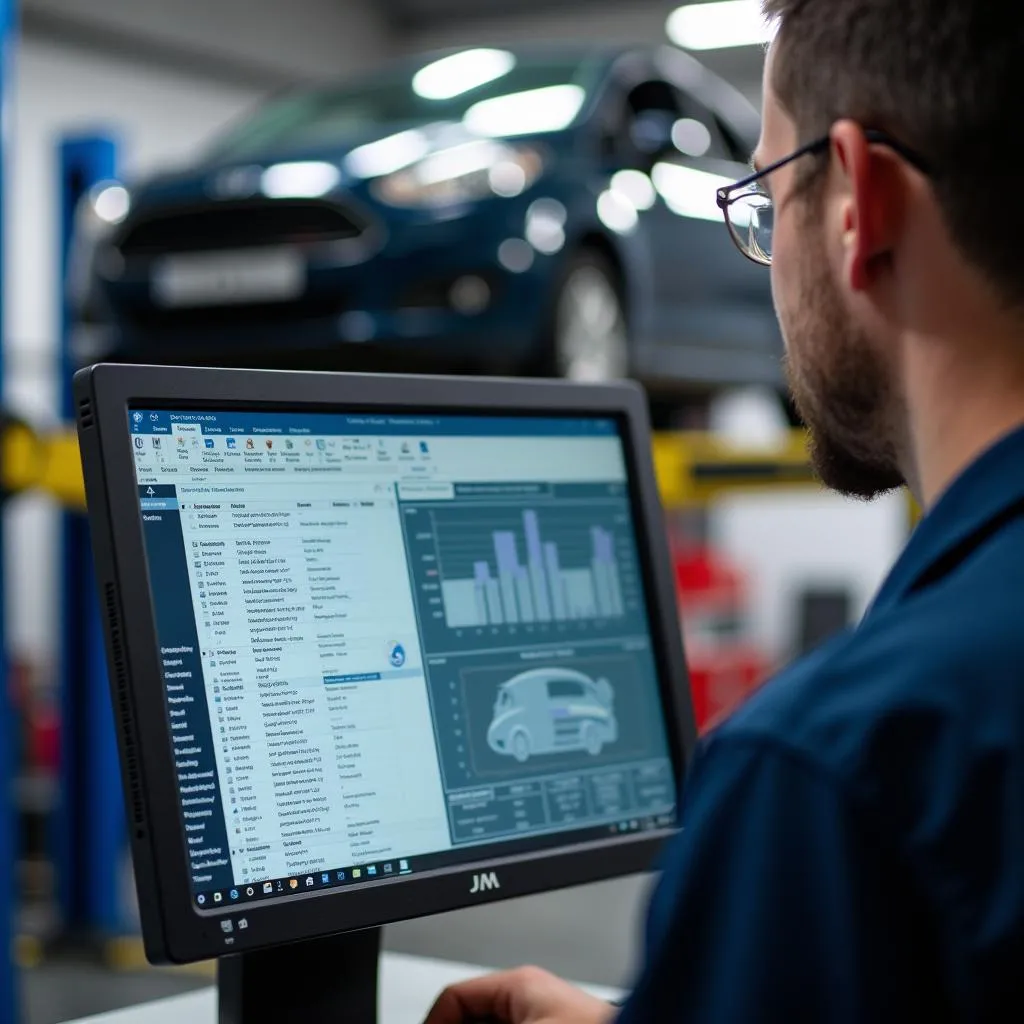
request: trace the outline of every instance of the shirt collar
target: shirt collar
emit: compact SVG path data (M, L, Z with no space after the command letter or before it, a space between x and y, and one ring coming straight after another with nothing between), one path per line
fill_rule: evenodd
M868 614L897 604L906 596L920 577L945 555L969 539L1016 504L1024 504L1024 427L1007 435L984 453L957 478L916 528L900 558L880 590Z

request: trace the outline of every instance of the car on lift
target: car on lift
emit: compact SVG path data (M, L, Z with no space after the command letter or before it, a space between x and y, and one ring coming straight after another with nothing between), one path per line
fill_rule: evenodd
M69 288L79 317L78 358L279 366L534 374L593 380L629 375L670 392L754 383L781 387L781 341L772 308L769 276L736 253L716 205L715 189L743 175L760 127L756 111L741 94L689 55L669 47L636 50L538 46L512 49L471 49L405 61L343 85L298 90L277 96L231 128L192 166L133 184L104 183L91 192L80 208Z
M552 667L526 671L502 683L499 689L487 735L487 743L496 754L513 756L519 763L525 763L531 756L571 752L585 752L595 758L606 745L615 743L618 738L618 723L613 709L614 691L608 680L602 678L595 681L583 673L572 669Z

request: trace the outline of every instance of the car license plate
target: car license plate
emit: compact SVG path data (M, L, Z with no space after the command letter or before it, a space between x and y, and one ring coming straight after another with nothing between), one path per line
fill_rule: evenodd
M306 267L301 255L292 249L274 248L177 255L160 258L154 265L152 281L152 297L157 304L167 308L214 306L287 301L299 297L306 287Z

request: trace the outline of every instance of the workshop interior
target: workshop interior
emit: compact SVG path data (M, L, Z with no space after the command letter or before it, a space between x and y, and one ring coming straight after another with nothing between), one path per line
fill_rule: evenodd
M51 1024L213 990L242 1007L319 971L321 988L381 970L382 993L401 970L446 979L441 963L480 970L532 963L610 993L631 981L659 844L676 823L676 782L695 737L723 719L776 670L858 620L905 540L915 512L901 493L867 505L825 493L810 470L805 434L787 393L768 271L737 252L715 192L745 176L758 136L764 49L772 34L755 0L666 3L659 0L179 0L0 0L3 549L0 681L0 1024ZM363 983L348 994L372 1004L377 992Z

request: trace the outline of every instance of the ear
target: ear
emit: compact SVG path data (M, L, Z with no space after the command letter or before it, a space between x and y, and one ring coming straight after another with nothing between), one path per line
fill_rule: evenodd
M889 257L898 231L901 214L900 189L893 154L883 147L872 146L865 137L864 130L858 123L850 120L842 120L835 123L830 134L832 146L841 178L842 197L840 210L843 254L843 273L850 288L855 291L864 291L871 287L889 264Z

